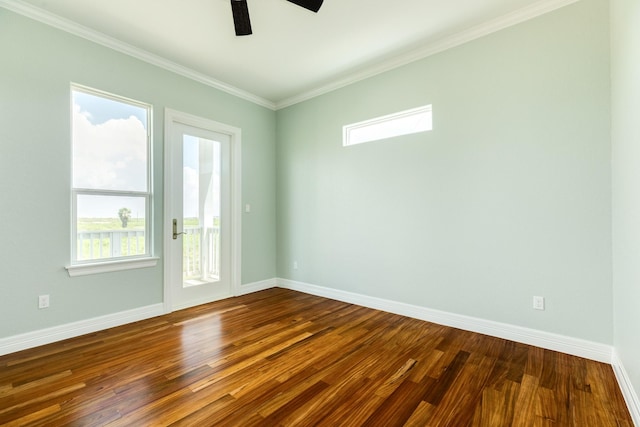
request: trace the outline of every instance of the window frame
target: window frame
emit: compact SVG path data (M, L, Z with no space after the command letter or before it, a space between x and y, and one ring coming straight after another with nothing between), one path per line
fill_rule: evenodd
M426 105L370 119L350 124L343 126L343 146L345 147L392 138L400 136L430 131L433 130L433 121L432 104ZM408 131L404 131L393 134L375 138L355 141L353 137L355 132L359 130L372 127L383 124L401 120L410 117L419 115L422 114L428 114L429 126L427 129Z
M155 266L159 258L153 256L153 194L152 190L153 186L153 154L152 149L153 133L153 105L146 103L78 84L72 83L70 87L70 98L71 158L71 257L70 264L66 268L70 276L75 276ZM118 190L110 190L76 187L74 185L74 141L73 137L74 121L74 95L78 92L141 108L145 110L147 119L146 128L146 191ZM144 253L133 255L84 260L78 259L78 199L82 196L111 196L144 198L145 212L144 247Z

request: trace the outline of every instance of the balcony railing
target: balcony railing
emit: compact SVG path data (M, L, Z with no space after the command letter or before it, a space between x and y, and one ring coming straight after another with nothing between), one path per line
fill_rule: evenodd
M77 254L78 260L94 260L99 259L138 255L145 253L145 235L144 230L102 230L98 231L79 231L77 234L78 239Z
M183 238L183 280L218 280L220 272L220 227L185 226ZM92 260L140 255L145 254L145 235L144 230L102 230L100 231L80 231L76 234L78 239L77 254L78 260Z
M183 230L185 234L183 236L183 280L196 279L204 280L206 281L219 279L220 245L220 231L219 227L211 227L185 226Z

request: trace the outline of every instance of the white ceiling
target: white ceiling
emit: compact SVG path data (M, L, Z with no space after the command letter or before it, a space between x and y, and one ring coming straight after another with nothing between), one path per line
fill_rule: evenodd
M235 36L229 0L0 0L0 5L91 39L108 36L110 46L122 42L123 50L141 57L150 56L157 62L164 61L185 74L197 75L199 79L273 108L279 108L358 79L467 41L571 3L578 0L326 0L317 15L285 0L247 0L254 34L241 37Z

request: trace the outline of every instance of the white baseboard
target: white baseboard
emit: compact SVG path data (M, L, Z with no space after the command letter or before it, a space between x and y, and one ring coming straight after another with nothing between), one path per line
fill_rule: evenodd
M240 285L240 286L236 293L237 296L245 295L247 294L256 292L272 288L277 286L275 277L271 279Z
M86 320L66 324L0 339L0 356L71 338L130 323L154 317L161 315L165 313L163 303L157 304L102 316Z
M4 338L0 338L0 356L32 348L114 327L162 315L168 313L163 303L148 306L80 321ZM242 285L238 289L238 295L243 295L271 288L276 286L276 278ZM210 301L201 301L205 303Z
M620 387L633 421L636 426L640 426L640 400L634 389L630 379L623 364L616 351L614 349L612 360L612 366Z
M277 286L367 307L461 329L519 342L607 363L612 364L613 348L607 345L532 329L431 309L424 307L353 293L286 279L276 278L241 285L237 295L243 295L271 288ZM149 306L103 316L0 339L0 355L7 354L129 323L165 314L164 304L156 304Z
M503 323L431 309L424 307L333 289L291 280L278 278L276 283L281 287L384 311L461 329L565 353L609 364L612 362L613 347L608 345Z
M441 311L399 302L373 297L281 278L277 278L276 283L280 287L388 312L500 338L581 357L612 365L615 374L633 421L636 426L640 427L640 400L622 363L612 346L537 330L456 314Z

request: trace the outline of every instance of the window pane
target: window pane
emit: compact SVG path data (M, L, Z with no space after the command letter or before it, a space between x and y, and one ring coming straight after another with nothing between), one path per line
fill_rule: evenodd
M73 104L73 186L77 188L130 191L147 191L148 121L148 110L143 107L78 91L72 90Z
M184 134L183 140L183 287L189 287L201 285L219 280L220 252L220 236L221 148L220 142Z
M431 106L429 105L422 107L368 120L366 121L344 126L343 145L347 146L404 135L432 130L432 113Z
M146 222L146 197L105 196L99 195L77 195L77 260L88 260L121 257L146 254L145 226Z

